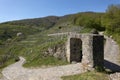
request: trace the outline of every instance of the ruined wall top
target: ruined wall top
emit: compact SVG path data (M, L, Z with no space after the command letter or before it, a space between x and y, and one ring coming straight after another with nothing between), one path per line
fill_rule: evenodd
M60 33L48 34L48 36L67 36L71 37L78 38L82 36L84 37L85 36L102 36L98 34L85 33L81 33L71 32L66 32L64 33Z

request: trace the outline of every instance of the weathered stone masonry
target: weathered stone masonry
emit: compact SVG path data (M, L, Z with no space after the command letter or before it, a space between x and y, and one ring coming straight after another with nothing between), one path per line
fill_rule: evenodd
M57 54L57 58L58 57L62 59L67 59L67 61L71 63L71 62L75 61L76 62L80 62L90 67L97 67L95 66L100 67L98 66L103 67L104 61L103 63L104 59L104 37L102 35L96 34L81 34L69 32L65 32L67 33L60 33L50 34L47 36L64 36L68 37L68 39L65 46L60 49L58 50L60 51L55 52L55 54L59 52L59 54ZM62 57L59 55L63 55ZM65 49L62 49L63 48Z
M104 42L104 37L100 35L96 34L84 34L70 33L68 37L68 39L66 47L66 53L67 61L70 62L74 61L79 62L86 64L91 67L95 67L98 66L103 67L104 55L104 44L103 40Z

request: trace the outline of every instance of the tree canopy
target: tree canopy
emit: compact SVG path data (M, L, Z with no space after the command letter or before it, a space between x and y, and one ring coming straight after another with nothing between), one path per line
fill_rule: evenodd
M106 11L105 15L103 17L103 24L106 28L106 30L109 34L116 33L120 33L120 5L110 5Z

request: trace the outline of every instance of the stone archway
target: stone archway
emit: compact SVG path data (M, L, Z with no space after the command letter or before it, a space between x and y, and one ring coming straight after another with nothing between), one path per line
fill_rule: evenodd
M70 38L70 55L71 53L70 59L71 57L70 62L74 61L77 62L81 62L82 60L82 40L79 38Z

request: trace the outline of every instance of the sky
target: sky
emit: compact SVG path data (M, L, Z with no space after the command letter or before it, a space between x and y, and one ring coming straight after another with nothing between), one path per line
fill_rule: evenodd
M31 18L36 18L48 16L53 15L57 16L61 16L69 14L74 14L74 13L90 11L97 12L105 12L108 6L112 4L120 4L120 0L0 0L0 23L3 22L14 20L26 19Z

